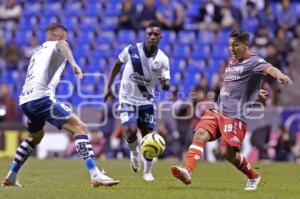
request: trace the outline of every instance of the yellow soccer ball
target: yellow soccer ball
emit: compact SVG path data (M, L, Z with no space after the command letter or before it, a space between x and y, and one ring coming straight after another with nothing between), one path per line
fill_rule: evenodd
M160 156L164 151L165 149L165 141L162 136L157 133L150 133L143 137L142 141L141 142L141 151L145 158L152 158Z

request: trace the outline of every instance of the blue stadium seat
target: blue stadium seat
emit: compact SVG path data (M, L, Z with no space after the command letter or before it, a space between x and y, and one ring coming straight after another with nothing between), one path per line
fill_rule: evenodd
M191 53L191 49L189 45L179 44L175 44L173 48L174 48L173 50L173 54L174 58L179 59L187 58L189 57Z
M105 45L105 44L103 45L97 45L95 49L94 50L93 54L95 59L108 58L112 53L111 46L109 45Z
M258 29L259 23L257 18L253 17L249 18L244 18L241 23L243 24L241 25L244 30L248 32L256 32Z
M197 44L195 44L193 48L193 51L191 57L194 59L207 59L210 55L210 46L205 44L201 45Z
M228 46L222 46L216 45L215 47L214 45L211 55L213 59L225 59L229 57L229 51Z
M204 59L189 59L188 61L188 65L187 63L189 69L194 69L196 68L199 72L200 70L200 72L205 70L206 68L206 60Z
M76 17L82 16L83 12L82 6L80 2L78 1L76 2L69 2L65 4L65 8L64 13L65 17L69 18L71 17L78 16Z
M118 34L117 35L117 42L121 44L131 44L135 43L136 37L136 35L134 31L132 30L120 30Z
M98 26L98 19L94 17L90 17L86 16L82 18L80 24L80 29L82 32L93 31L91 30L96 30Z
M163 31L162 34L162 38L160 42L160 43L164 43L165 45L165 43L169 44L174 42L176 38L176 33L173 31Z
M48 18L60 15L60 13L62 9L62 4L58 2L54 3L48 3L44 4L44 8L47 8L45 9L44 10L44 17Z
M194 31L180 31L177 38L178 41L183 44L192 44L194 41L195 43L196 35Z
M102 7L101 3L100 3L96 1L95 3L93 2L91 2L89 1L85 9L85 15L91 17L99 17L103 11L102 12Z
M36 2L32 2L34 3L29 3L24 5L23 14L25 18L28 18L34 16L40 16L42 8L41 4Z
M64 17L61 19L61 23L70 31L76 30L77 29L79 25L78 26L79 22L79 18L75 16L71 16L73 17Z
M118 25L118 17L106 17L104 21L103 19L101 22L100 28L101 26L101 30L106 31L112 31L116 29L117 29Z
M197 40L196 42L201 45L204 44L211 44L211 43L213 40L213 33L210 31L200 31L198 34Z
M113 43L115 40L115 33L112 31L103 31L98 35L97 42L99 44L105 44L109 45Z
M110 2L106 4L106 8L104 12L104 15L107 17L116 17L120 15L121 11L121 4L119 3L114 3Z

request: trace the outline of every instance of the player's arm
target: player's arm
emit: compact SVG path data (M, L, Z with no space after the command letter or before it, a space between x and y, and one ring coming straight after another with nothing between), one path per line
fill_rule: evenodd
M269 75L278 80L280 83L288 85L292 84L292 82L290 78L286 75L281 72L280 70L275 67L270 65L270 66L266 68L265 72Z
M259 91L258 100L262 102L264 102L267 98L269 95L268 91L263 89L260 89Z
M75 74L80 78L82 78L82 73L81 69L78 65L75 60L71 49L66 41L61 40L57 42L56 47L57 51L69 62L73 69Z
M121 67L123 63L119 60L117 60L114 65L110 73L107 84L106 84L104 96L104 101L106 101L109 96L112 95L112 84L115 78L120 71Z

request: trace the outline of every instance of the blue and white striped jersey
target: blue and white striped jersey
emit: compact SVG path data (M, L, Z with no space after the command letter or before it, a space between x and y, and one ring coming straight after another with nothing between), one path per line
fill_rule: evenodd
M170 73L169 60L167 56L159 48L154 54L147 56L144 49L145 47L143 43L135 43L137 44L127 46L119 55L119 59L125 66L122 76L119 94L119 103L126 103L136 105L144 105L153 103L153 98L155 90L155 86L159 78L170 79Z

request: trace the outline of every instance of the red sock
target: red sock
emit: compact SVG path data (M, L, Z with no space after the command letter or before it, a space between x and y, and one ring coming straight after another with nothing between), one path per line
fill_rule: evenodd
M244 173L249 179L253 179L258 177L259 175L257 171L253 168L252 167L251 165L244 156L238 153L237 153L236 157L239 162L239 165L236 165L237 169L238 169Z
M205 145L199 142L195 142L195 140L190 146L187 153L187 157L184 163L184 167L191 173L192 173L197 164L198 161L203 158L203 150Z

